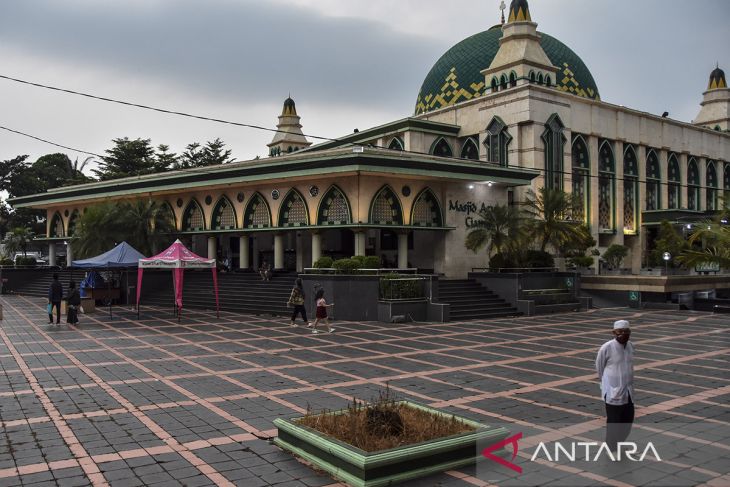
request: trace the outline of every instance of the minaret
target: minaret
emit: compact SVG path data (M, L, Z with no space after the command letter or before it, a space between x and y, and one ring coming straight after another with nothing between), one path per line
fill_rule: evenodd
M309 147L312 142L308 142L301 129L300 118L297 114L295 104L289 96L284 102L282 113L278 118L277 132L270 143L266 145L269 147L269 156L277 156L297 151Z
M540 44L540 35L537 31L537 23L532 22L527 0L512 0L507 21L502 27L503 34L500 40L500 47L489 67L480 72L485 76L485 82L492 92L530 82L543 84L548 87L555 86L557 67L553 66Z
M730 130L730 89L728 88L724 71L717 66L711 73L707 89L703 94L700 112L693 122L694 124L713 129L726 131Z

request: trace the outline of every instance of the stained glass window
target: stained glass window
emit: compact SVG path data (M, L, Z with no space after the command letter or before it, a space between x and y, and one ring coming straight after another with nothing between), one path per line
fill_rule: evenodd
M653 149L648 149L647 154L646 177L646 210L656 210L660 209L660 169L658 156Z
M679 165L676 155L673 153L669 155L668 164L668 208L673 209L678 209L681 205L681 198L680 194L681 184Z
M259 193L256 193L249 202L246 208L244 219L245 228L266 228L271 226L271 217L269 208L264 199Z
M623 216L625 233L635 233L637 230L637 211L638 189L638 167L636 153L632 145L626 145L624 151L624 214Z
M442 226L442 220L441 209L437 199L430 189L424 189L415 200L412 213L411 224L415 226L438 227Z
M204 219L202 210L195 200L192 200L188 205L184 213L183 220L183 231L195 231L204 229Z
M390 187L386 186L377 193L371 208L370 219L370 223L390 225L403 225L402 212L400 202L395 194Z
M306 205L300 193L294 190L289 192L285 199L283 200L280 212L279 226L300 226L308 224L308 218Z
M487 161L498 163L502 166L507 166L509 162L508 159L508 147L512 139L508 131L507 126L500 118L495 116L487 127L487 134L484 144L487 150Z
M235 214L233 207L229 200L226 198L221 198L216 205L213 212L212 223L212 229L232 229L236 227Z
M588 223L589 219L589 207L590 169L589 154L586 142L582 136L578 134L574 134L571 152L572 156L572 193L578 197L581 204L572 218L577 221Z
M699 169L695 158L693 157L689 159L688 166L688 174L687 178L688 188L688 196L687 207L691 210L700 210L699 203L700 205L700 180Z
M611 231L615 230L614 223L615 178L615 164L613 150L610 141L603 141L600 146L599 153L599 204L598 215L599 231Z
M706 209L712 211L717 210L718 190L718 181L715 163L714 161L708 159L706 171Z
M545 149L545 187L555 189L563 189L563 155L566 139L563 133L564 125L557 114L552 114L546 122L544 131L541 137L543 141ZM539 80L540 84L543 81Z
M332 186L323 197L319 210L318 221L318 225L329 225L346 224L351 223L351 218L349 206L346 197L338 187Z

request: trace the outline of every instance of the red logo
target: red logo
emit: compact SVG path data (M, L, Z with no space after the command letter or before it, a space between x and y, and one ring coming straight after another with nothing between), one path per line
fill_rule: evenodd
M513 463L518 453L518 441L523 437L521 432L485 448L482 452L483 456L513 470L519 474L523 471L521 467ZM513 444L513 452L511 460L510 462L501 457L491 453L504 447L509 444Z

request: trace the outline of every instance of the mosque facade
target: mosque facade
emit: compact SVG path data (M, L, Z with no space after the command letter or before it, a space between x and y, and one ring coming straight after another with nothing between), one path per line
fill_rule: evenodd
M520 203L529 189L556 188L579 195L582 206L575 218L587 225L601 250L615 243L629 247L627 262L635 274L641 269L658 225L664 220L683 225L698 221L717 210L723 191L730 191L730 93L723 70L713 69L696 118L691 124L601 101L595 80L580 57L556 38L538 31L526 0L513 0L504 23L465 39L448 50L429 71L418 94L413 116L312 146L303 134L294 101L287 98L266 159L60 188L11 201L14 206L40 208L47 210L49 250L54 260L55 242L72 240L75 221L86 207L102 201L146 197L164 203L179 230L202 254L232 259L241 268L257 268L264 258L279 268L304 270L321 256L377 255L398 268L415 267L457 278L486 265L488 257L465 250L464 238L478 223L478 212L483 206Z

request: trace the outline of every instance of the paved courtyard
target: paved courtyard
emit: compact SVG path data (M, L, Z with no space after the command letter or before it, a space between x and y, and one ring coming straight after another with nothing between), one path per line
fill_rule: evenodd
M354 397L372 399L386 383L400 396L524 434L514 463L523 470L521 474L491 461L411 482L408 486L541 485L730 485L730 372L730 316L675 311L597 310L592 312L476 322L391 324L336 322L336 333L312 335L304 328L289 328L287 319L264 317L187 311L179 324L167 309L144 309L140 320L131 311L117 308L112 320L102 312L82 316L79 327L48 328L44 299L2 296L4 316L0 326L0 486L29 485L168 485L315 486L340 485L333 479L304 465L269 442L276 433L272 420L299 415L308 407L338 409ZM597 348L610 337L610 324L617 318L631 319L636 353L637 416L631 439L642 445L651 442L662 459L651 457L642 462L575 459L531 459L539 441L601 441L604 413L593 366Z

